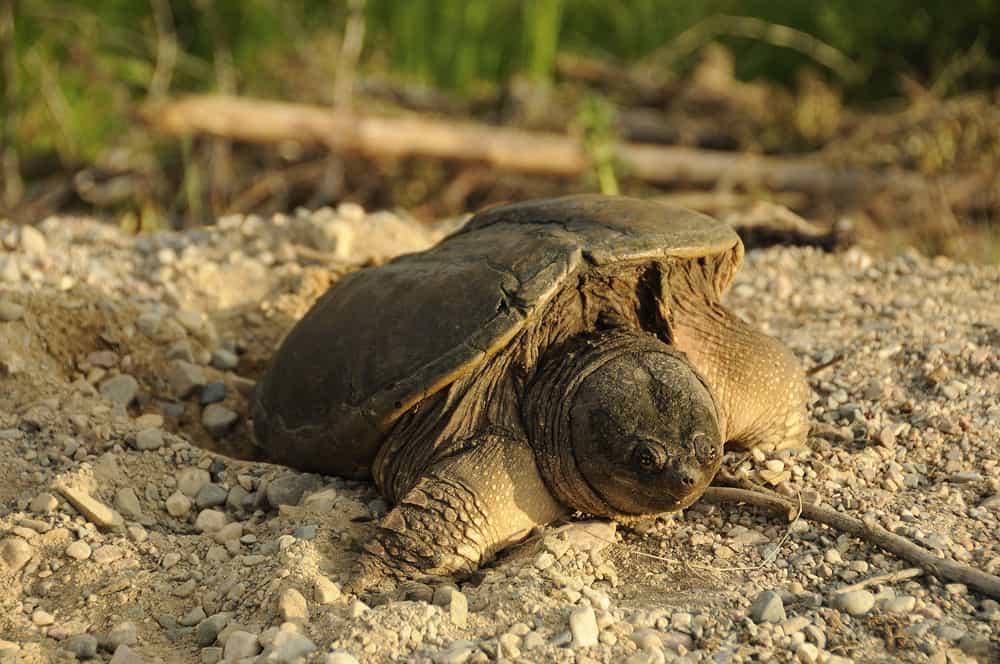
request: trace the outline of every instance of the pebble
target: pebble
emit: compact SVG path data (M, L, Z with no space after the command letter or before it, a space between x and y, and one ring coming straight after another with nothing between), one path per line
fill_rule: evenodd
M307 637L295 631L280 629L264 654L265 661L292 664L317 649L315 643Z
M573 635L573 647L583 648L597 645L598 641L598 630L595 612L593 608L588 606L574 608L570 613L569 620L570 631Z
M457 590L453 590L450 595L448 605L449 616L452 624L460 628L465 628L467 624L469 610L467 598L463 593Z
M123 550L118 546L110 544L106 544L94 549L91 557L97 564L109 564L123 558L124 554Z
M228 523L228 518L225 512L213 509L204 509L198 515L194 524L196 529L200 532L212 534L220 530Z
M109 645L108 649L113 651L122 645L131 646L137 644L138 633L136 625L130 621L126 621L117 624L111 629L104 640Z
M862 589L835 595L832 604L833 607L848 614L857 616L866 614L875 606L875 597L871 592Z
M780 623L786 620L786 616L782 599L780 595L773 591L763 591L755 597L749 611L751 617L755 623Z
M288 588L281 592L278 598L278 611L284 621L289 622L307 622L309 619L309 612L307 602L304 596L296 588Z
M223 656L226 661L236 661L245 658L254 657L260 650L260 643L257 635L246 631L236 630L229 634L225 642Z
M211 365L216 368L224 371L233 370L237 368L239 360L238 356L234 352L219 348L212 351L211 356Z
M138 497L135 492L131 487L126 487L116 491L115 502L115 506L120 513L125 517L135 521L139 520L143 517L141 506Z
M214 381L207 384L201 391L199 399L201 405L205 406L225 400L227 393L225 383L221 381Z
M48 492L43 492L34 498L29 505L29 509L33 512L41 514L46 514L55 511L58 506L58 499L52 494Z
M6 299L0 299L0 323L14 322L23 318L26 309L21 305Z
M139 385L136 379L132 376L128 374L119 374L103 381L99 386L98 390L100 394L114 402L126 406L130 405L138 395Z
M183 400L207 384L208 380L204 371L201 367L183 360L172 360L167 373L167 378L174 396Z
M81 540L77 540L68 545L65 550L65 554L69 557L76 560L87 560L91 555L92 550L90 546L87 542Z
M3 563L5 570L9 573L15 573L22 569L28 562L32 558L33 550L30 544L26 541L18 537L8 537L0 541L0 563Z
M185 495L191 498L196 497L202 487L211 482L211 477L209 471L201 468L193 467L189 467L181 470L177 475L177 489Z
M899 596L885 601L881 606L884 611L891 613L908 614L914 610L916 603L916 598L912 596Z
M318 604L325 605L332 604L342 596L342 591L339 585L335 583L325 576L320 576L315 579L314 584L313 598Z
M115 511L94 498L85 492L64 484L59 484L54 488L89 521L100 528L109 529L117 529L123 526L122 517Z
M314 475L294 473L288 473L276 478L267 485L266 492L267 501L272 507L276 508L282 505L298 505L306 492L315 488L319 485L320 481L318 477Z
M135 436L135 445L138 450L144 451L155 450L160 448L164 445L163 430L157 427L153 427L139 430Z
M189 513L192 506L192 502L190 498L180 491L176 491L167 498L165 502L165 507L168 513L172 516L179 518L183 517Z
M98 643L98 639L90 634L78 634L69 637L63 641L61 645L63 649L73 654L78 659L91 659L97 656Z
M218 403L212 403L203 409L201 419L203 427L213 436L220 437L225 435L229 432L239 419L239 415L232 410Z
M54 616L50 613L42 609L37 609L32 613L31 622L38 626L47 626L53 624L55 620Z
M199 646L204 647L213 645L216 641L220 633L226 626L229 620L229 614L223 613L217 613L202 620L197 626L195 630L195 640Z
M324 664L359 664L358 660L350 653L342 651L335 651L327 654L324 660Z
M195 499L195 505L200 509L219 506L226 503L228 492L225 488L217 484L210 482L202 486L197 493Z
M109 664L144 664L144 660L138 653L134 651L127 645L122 645L116 648Z

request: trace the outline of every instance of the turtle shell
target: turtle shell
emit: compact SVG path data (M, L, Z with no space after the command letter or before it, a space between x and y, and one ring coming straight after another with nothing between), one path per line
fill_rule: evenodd
M384 265L352 273L335 284L292 329L283 342L258 387L254 417L257 442L269 458L299 468L357 478L370 477L371 464L387 432L402 414L495 355L565 286L575 282L581 272L617 262L674 258L692 259L728 255L712 281L720 297L737 271L743 250L739 237L726 224L695 212L631 198L582 195L525 202L486 210L435 246L423 252L401 256Z

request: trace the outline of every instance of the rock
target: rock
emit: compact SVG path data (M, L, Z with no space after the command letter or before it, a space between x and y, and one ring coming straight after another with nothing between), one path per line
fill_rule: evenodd
M31 617L32 623L38 626L45 626L52 625L55 621L54 615L42 609L35 609Z
M303 595L296 588L288 588L281 592L278 598L278 611L284 621L289 622L307 622L309 619L309 614L307 602Z
M74 655L77 659L83 660L95 658L97 654L98 642L97 638L89 634L78 634L67 638L61 644L63 649L68 651Z
M225 371L233 370L237 368L239 360L238 356L234 353L226 349L218 348L212 351L210 361L212 366L218 369Z
M324 664L359 664L358 660L351 654L343 651L335 651L328 654L327 655L324 660Z
M228 433L239 419L239 415L230 409L217 403L212 403L203 409L201 418L202 424L207 431L214 437L221 437Z
M208 380L203 369L193 363L182 360L172 360L167 373L167 379L175 396L180 399L186 399L193 393L207 384Z
M42 232L33 226L27 225L23 225L20 230L19 239L20 248L26 254L33 256L42 256L46 254L48 248L46 239Z
M29 505L30 511L41 514L46 514L54 511L58 506L58 501L55 496L48 492L43 492L34 498Z
M260 650L260 645L257 635L241 630L237 630L229 634L226 640L224 648L224 659L228 661L234 661L255 656Z
M207 384L201 391L199 398L200 404L204 406L223 401L227 395L225 383L221 381L214 381Z
M119 374L103 381L99 386L98 390L101 395L116 403L126 406L130 405L135 399L138 393L139 387L138 383L134 377L128 374Z
M116 648L109 664L144 664L144 659L127 645L122 645Z
M573 639L573 646L577 648L585 648L597 645L599 632L597 625L596 616L593 608L588 606L577 607L572 610L569 617L569 624Z
M109 564L123 558L124 554L123 550L119 547L114 545L107 544L100 546L94 550L91 557L95 563L102 564Z
M157 427L153 427L138 431L135 436L135 445L138 450L143 451L155 450L161 448L164 442L163 430Z
M59 484L54 488L90 522L103 529L119 529L123 527L123 519L117 512L95 499L85 492L68 485Z
M315 643L305 636L295 631L282 629L278 631L266 654L265 660L269 662L277 662L291 664L318 648Z
M431 661L435 664L463 664L469 660L475 650L475 643L466 640L454 641L448 648L431 655Z
M195 630L195 640L200 647L204 647L213 645L221 632L228 622L229 618L229 614L223 613L217 613L202 620L197 626Z
M91 555L92 551L90 545L81 540L73 542L67 546L64 553L69 557L76 560L87 560Z
M317 526L314 524L309 524L297 527L293 531L293 535L296 539L305 540L314 540L317 535Z
M177 475L177 489L185 495L192 498L196 497L203 486L211 482L210 472L201 468L193 467L188 467L180 471Z
M108 646L108 650L114 651L122 645L131 646L137 644L137 629L135 624L129 620L115 625L109 632L104 640Z
M853 615L863 615L869 612L875 606L875 597L871 592L862 589L839 594L835 596L832 602L833 607L843 612Z
M916 603L916 598L912 596L899 596L885 601L881 606L883 610L889 613L908 614L914 610Z
M23 318L26 309L21 305L6 299L0 299L0 323L14 322Z
M8 537L0 541L0 562L3 566L2 570L9 574L13 574L21 570L28 562L32 558L33 552L32 546L26 541L18 537Z
M143 517L140 503L134 490L130 487L126 487L116 491L115 502L115 506L121 514L134 521L140 520Z
M320 576L315 579L313 596L316 603L323 605L331 604L342 596L342 591L339 585L335 583L325 576Z
M195 505L200 509L219 506L225 504L229 492L223 487L217 484L209 483L202 486L199 490L195 498Z
M200 512L195 522L195 527L199 532L208 533L213 533L219 531L227 524L228 520L227 515L223 512L212 509L205 509Z
M200 606L196 606L178 620L178 624L185 627L191 627L200 624L206 617L204 609Z
M593 520L574 522L561 528L557 531L574 550L592 552L602 551L616 541L616 524L612 521L601 521Z
M756 596L750 608L750 616L757 624L766 623L778 623L783 622L786 618L783 602L780 595L773 591L763 591Z
M298 505L306 492L315 489L320 483L319 477L314 475L295 473L288 473L275 479L268 484L266 490L266 497L269 504L276 509L281 505Z
M192 500L179 491L176 491L168 497L165 502L165 506L168 513L172 516L179 518L186 516L190 512L192 505Z
M807 642L803 642L798 644L795 651L797 661L801 664L814 664L819 661L819 649L813 644Z

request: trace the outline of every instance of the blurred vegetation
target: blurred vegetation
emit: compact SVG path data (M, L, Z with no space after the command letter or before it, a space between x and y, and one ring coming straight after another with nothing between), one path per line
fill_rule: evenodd
M854 100L874 101L898 94L899 76L904 73L930 87L937 83L949 92L992 85L1000 80L998 36L984 27L1000 25L1000 0L834 0L820 4L786 0L425 0L368 0L364 5L366 32L361 71L403 76L433 86L468 93L497 86L515 73L526 73L542 81L552 78L557 52L577 52L628 63L647 58L686 31L717 14L747 16L800 30L847 55L857 67L847 81L831 70L825 73ZM16 139L21 155L53 150L63 162L91 161L120 135L135 101L151 95L213 89L302 100L330 101L340 40L350 10L344 0L3 0L13 6L18 77L3 111L18 114ZM763 77L788 84L810 56L760 40L714 34L734 51L739 78ZM669 61L679 74L691 64L691 52Z

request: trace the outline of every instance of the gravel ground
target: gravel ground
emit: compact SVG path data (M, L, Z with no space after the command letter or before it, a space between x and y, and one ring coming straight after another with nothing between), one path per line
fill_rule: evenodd
M603 521L578 521L546 529L458 588L414 588L411 599L371 606L340 591L357 549L387 506L371 485L233 459L248 450L245 395L285 330L336 277L364 262L428 246L445 230L421 228L404 218L348 206L290 217L222 219L216 228L132 238L91 220L62 218L21 230L0 221L0 584L0 662L215 662L550 661L565 662L997 662L1000 604L959 585L918 576L838 594L837 590L872 576L905 569L908 565L859 540L803 520L787 523L755 509L704 504L625 528ZM886 260L854 250L828 255L811 249L774 248L752 252L727 300L741 315L788 342L808 366L844 357L812 377L814 426L807 449L763 450L728 460L730 468L787 494L871 519L952 559L1000 574L1000 270L906 254Z

